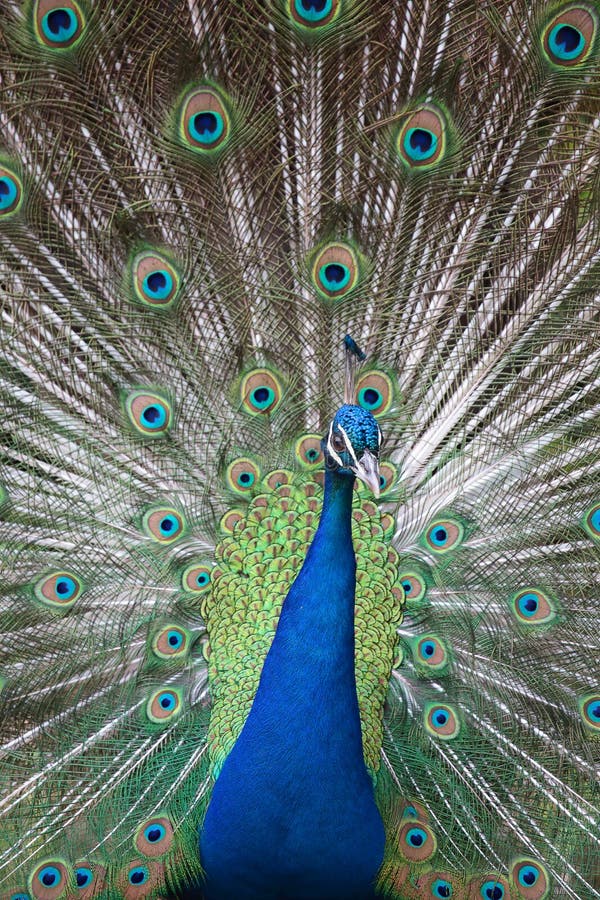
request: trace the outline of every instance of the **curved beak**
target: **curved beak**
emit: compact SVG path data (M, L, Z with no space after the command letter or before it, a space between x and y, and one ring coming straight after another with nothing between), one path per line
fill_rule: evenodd
M375 498L379 498L380 492L379 465L377 457L367 449L352 468L358 478L366 484L371 490Z

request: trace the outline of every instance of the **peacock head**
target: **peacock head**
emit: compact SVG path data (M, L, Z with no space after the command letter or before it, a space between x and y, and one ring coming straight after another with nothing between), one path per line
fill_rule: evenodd
M326 468L347 475L354 475L363 481L372 491L375 497L379 497L380 487L378 458L383 436L375 418L370 412L357 405L344 404L336 413L330 425L327 437L323 442Z

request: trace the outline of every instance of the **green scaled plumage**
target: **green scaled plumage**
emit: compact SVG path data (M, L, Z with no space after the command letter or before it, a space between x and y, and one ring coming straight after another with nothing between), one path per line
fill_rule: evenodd
M365 758L388 835L377 892L395 900L425 897L593 900L600 897L600 600L599 246L600 6L597 2L276 1L103 2L2 1L0 39L0 529L0 897L171 898L201 874L197 835L219 771L248 714L285 594L301 566L322 505L322 437L343 396L345 334L366 351L351 398L377 417L384 435L381 501L357 490L352 514L358 573L355 662Z

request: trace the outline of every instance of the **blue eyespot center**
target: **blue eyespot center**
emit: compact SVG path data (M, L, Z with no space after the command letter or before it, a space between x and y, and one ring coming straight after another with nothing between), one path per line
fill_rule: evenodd
M255 407L262 409L272 404L275 398L274 390L266 386L262 386L253 390L251 396Z
M168 633L168 639L167 637L168 642L171 647L177 648L182 645L183 639L179 632L172 631Z
M202 573L197 576L197 577L196 581L199 587L206 586L209 582L209 577L207 573Z
M580 31L572 25L568 24L558 24L552 30L549 37L549 45L551 49L558 57L566 60L570 60L577 57L581 52L585 44L584 38Z
M309 460L313 461L317 459L319 454L318 455L318 451L314 448L312 448L307 451L306 455Z
M427 834L423 829L417 828L413 828L408 831L407 836L407 840L412 846L416 847L420 847L424 844L427 839Z
M78 26L78 21L76 15L72 10L65 8L58 8L48 12L43 18L42 23L42 28L46 37L56 43L61 43L67 41L72 38L76 31Z
M76 588L76 583L72 578L62 577L57 579L55 587L56 593L63 599L68 599L74 592Z
M519 880L522 885L528 887L535 885L539 877L539 872L534 866L523 866L519 873Z
M486 900L503 900L505 893L504 888L496 882L487 881L483 886L481 892L482 897L486 898Z
M220 113L210 110L205 110L195 114L190 121L190 131L193 137L201 143L210 144L215 142L222 136L225 127L223 118Z
M448 714L444 711L439 710L435 715L434 719L437 725L443 726L447 723L449 718Z
M75 873L76 879L76 883L78 888L83 888L87 886L92 883L93 879L93 873L89 868L85 867L78 867Z
M155 843L161 840L165 837L166 832L165 827L157 823L152 824L154 825L149 826L145 829L144 834L146 840L151 843Z
M435 645L431 642L425 642L422 646L422 651L424 656L430 657L434 655L435 651Z
M166 414L164 409L157 405L152 404L144 408L142 414L142 418L148 427L159 428L166 422Z
M383 403L383 398L381 392L375 388L371 387L367 387L360 390L358 394L358 404L369 411L376 411Z
M39 881L46 887L52 887L58 885L62 879L59 869L54 866L45 866L38 874Z
M0 177L0 210L7 209L13 205L17 197L17 188L15 182L7 176Z
M159 703L162 709L167 711L173 709L176 703L175 698L171 693L165 693L160 695L159 699Z
M351 272L348 267L340 263L329 263L321 267L319 274L322 285L328 290L333 291L339 291L346 287L350 281L351 277Z
M332 10L332 0L295 0L295 8L298 15L305 20L312 23L316 23L329 16Z
M407 580L401 581L402 587L406 595L408 595L412 592L413 588L411 582Z
M432 892L434 897L443 898L448 898L452 897L453 893L452 887L450 883L441 879L437 879L432 886Z
M145 868L141 867L137 867L129 871L129 880L131 884L136 885L140 885L145 883L148 879L148 872Z
M406 133L404 140L404 149L408 157L416 161L426 160L434 155L437 149L438 139L435 134L427 129L421 128L410 128Z

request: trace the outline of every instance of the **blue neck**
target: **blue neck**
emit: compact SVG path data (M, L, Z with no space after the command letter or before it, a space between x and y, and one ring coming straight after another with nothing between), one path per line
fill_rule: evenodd
M201 838L201 857L207 876L208 898L342 898L367 898L383 856L384 837L382 822L374 802L372 784L364 764L354 669L354 621L355 561L351 533L353 477L327 472L321 521L303 565L284 603L276 634L264 664L259 686L249 717L216 782Z

